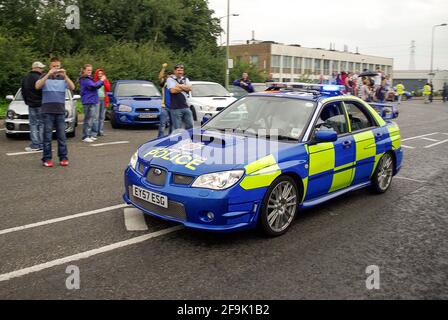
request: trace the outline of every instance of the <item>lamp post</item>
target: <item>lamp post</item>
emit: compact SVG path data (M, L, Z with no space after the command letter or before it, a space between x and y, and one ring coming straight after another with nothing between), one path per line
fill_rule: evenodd
M227 15L225 16L219 17L218 19L220 22L220 26L221 24L221 20L228 17ZM220 46L224 45L223 44L222 37L222 33L221 31L220 36ZM229 16L233 17L237 17L240 15L238 14L232 14ZM223 31L225 34L226 32L227 31Z
M434 74L433 70L434 54L434 41L435 29L438 27L442 27L447 26L447 23L442 23L444 24L434 25L432 28L432 35L431 52L431 59L430 74L429 74L431 78Z

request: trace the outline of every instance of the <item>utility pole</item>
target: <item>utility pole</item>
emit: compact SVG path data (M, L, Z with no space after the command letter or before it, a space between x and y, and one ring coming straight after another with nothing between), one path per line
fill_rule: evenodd
M416 66L415 65L415 49L416 47L415 42L416 44L415 40L412 40L411 42L410 53L410 57L409 70L415 70Z
M228 0L227 3L227 32L226 37L227 35L226 52L226 67L225 82L225 86L228 90L229 88L229 79L230 73L229 69L230 49L229 43L230 41L230 34L229 36L230 30L230 0Z

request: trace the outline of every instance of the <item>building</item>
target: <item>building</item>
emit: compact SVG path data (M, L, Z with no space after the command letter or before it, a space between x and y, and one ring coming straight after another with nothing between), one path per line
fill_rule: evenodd
M406 90L411 92L414 91L422 90L424 85L432 80L434 86L434 90L437 91L442 90L444 83L448 83L448 70L434 71L434 75L430 76L430 70L395 70L394 73L394 85L401 83L405 86Z
M272 73L275 81L294 82L302 81L308 79L317 82L322 78L326 80L330 79L332 74L344 71L351 71L359 73L366 69L373 71L379 68L387 74L391 75L393 70L393 59L389 58L366 55L344 51L329 50L316 48L306 48L299 45L285 45L267 41L238 45L230 45L230 54L231 58L237 61L242 61L257 66L259 70L268 74Z

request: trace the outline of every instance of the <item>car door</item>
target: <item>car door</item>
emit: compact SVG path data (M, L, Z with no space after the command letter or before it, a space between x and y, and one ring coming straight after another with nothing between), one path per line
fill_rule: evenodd
M369 181L375 169L376 164L387 149L386 142L388 135L385 128L379 126L370 112L361 102L353 100L345 100L344 104L349 120L351 130L355 144L356 155L355 162L354 175L352 185L357 185Z
M338 134L338 138L336 142L318 143L314 143L312 137L311 142L308 146L309 156L309 169L308 186L306 200L314 199L329 193L337 191L350 186L353 178L353 169L355 158L355 144L353 138L350 134L347 117L341 101L334 101L324 105L316 122L312 131L334 129Z

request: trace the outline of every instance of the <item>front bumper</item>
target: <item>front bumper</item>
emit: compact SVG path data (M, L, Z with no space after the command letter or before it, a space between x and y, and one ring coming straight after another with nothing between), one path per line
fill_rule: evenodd
M136 125L143 124L141 125L148 124L159 124L160 122L160 112L158 113L153 113L154 117L155 118L140 118L138 117L144 113L132 112L114 112L114 115L117 123L121 125Z
M221 191L217 191L174 185L170 182L172 179L172 173L168 171L166 186L158 186L152 185L141 175L129 167L125 170L125 193L123 197L124 201L143 211L146 214L151 215L166 220L183 224L185 227L207 231L226 232L250 229L256 227L260 204L265 192L265 188L249 191L243 190L238 184L228 190ZM131 193L132 184L142 188L168 197L169 203L169 208L167 209L155 206L135 198ZM213 221L208 221L207 216L209 212L213 213L215 217Z
M30 129L29 120L14 120L6 119L5 122L5 132L8 134L28 134L30 133ZM67 132L65 133L71 133L75 131L76 126L76 122L75 118L66 118L65 121L66 127L65 131Z

